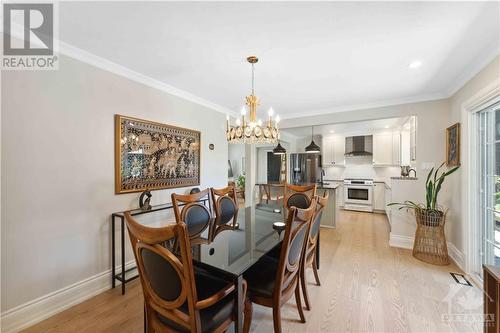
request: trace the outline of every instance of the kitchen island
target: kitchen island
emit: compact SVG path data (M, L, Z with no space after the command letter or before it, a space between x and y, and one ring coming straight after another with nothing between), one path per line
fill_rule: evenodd
M338 195L337 191L342 189L339 184L333 183L317 183L317 196L323 196L325 191L327 191L329 195L328 203L322 214L321 225L323 227L335 229L339 214L339 209L337 201ZM258 202L265 203L269 203L269 201L282 201L284 198L284 185L275 183L256 183L257 193L256 198Z
M321 223L321 227L331 228L335 228L339 217L339 208L337 205L337 196L340 195L336 192L340 189L339 184L333 183L319 183L317 189L317 195L322 196L326 190L328 191L329 197L327 206L323 212Z

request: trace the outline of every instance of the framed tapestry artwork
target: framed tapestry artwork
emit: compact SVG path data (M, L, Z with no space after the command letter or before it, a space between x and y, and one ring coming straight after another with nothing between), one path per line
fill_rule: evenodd
M448 167L455 166L460 166L460 123L456 123L446 129L446 163Z
M146 190L173 188L200 185L200 145L201 133L197 131L115 114L115 194L144 191Z

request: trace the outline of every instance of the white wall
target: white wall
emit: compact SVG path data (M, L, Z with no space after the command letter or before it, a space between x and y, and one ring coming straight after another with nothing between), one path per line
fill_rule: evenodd
M210 109L61 55L59 71L2 71L1 176L1 209L1 260L2 312L110 269L110 213L137 207L139 194L114 195L114 114L122 114L189 128L201 131L201 187L217 186L221 187L227 185L227 169L228 149L224 134L225 116ZM187 192L187 188L153 191L153 204L170 202L171 192ZM215 151L208 150L209 143L215 144ZM132 258L127 244L128 260Z
M238 176L243 174L243 171L242 158L245 157L245 146L242 144L228 144L228 157L231 162L232 167L233 171L233 176L235 180Z
M470 192L476 189L467 189L467 179L469 172L469 155L467 147L467 141L469 143L470 131L475 129L469 129L468 115L462 105L474 96L481 93L482 90L496 83L499 84L500 80L500 56L497 56L494 60L483 69L460 89L450 98L450 116L446 126L450 126L457 122L461 122L461 169L452 175L446 185L451 193L457 193L455 195L448 197L447 206L450 207L449 215L453 224L449 230L448 237L454 243L456 247L466 255L467 249L466 247L467 239L472 236L466 232L466 224L469 220L468 215L470 203Z
M311 136L307 136L309 137L300 138L296 138L294 141L294 150L289 152L294 153L304 153L305 151L305 147L307 147L311 142ZM318 134L317 136L316 133L313 137L315 143L320 147L322 147L322 136Z

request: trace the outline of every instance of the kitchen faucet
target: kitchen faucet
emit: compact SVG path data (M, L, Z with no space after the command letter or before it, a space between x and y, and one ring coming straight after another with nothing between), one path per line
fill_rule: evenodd
M412 170L414 173L414 178L418 177L416 175L416 170L414 168L410 168L408 171L408 177L410 177L410 174Z

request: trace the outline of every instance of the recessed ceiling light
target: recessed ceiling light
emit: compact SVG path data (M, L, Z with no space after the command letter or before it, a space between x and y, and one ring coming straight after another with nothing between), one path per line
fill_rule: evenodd
M386 129L388 129L390 127L387 125L383 127Z
M329 133L333 134L335 132L332 130L330 130Z
M412 61L409 65L409 69L416 69L422 66L422 61L418 60L414 60L416 61Z

